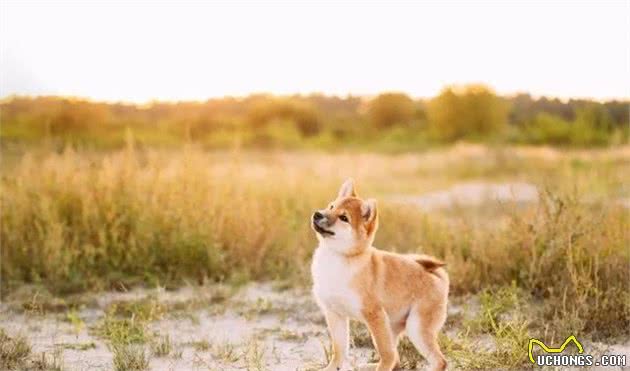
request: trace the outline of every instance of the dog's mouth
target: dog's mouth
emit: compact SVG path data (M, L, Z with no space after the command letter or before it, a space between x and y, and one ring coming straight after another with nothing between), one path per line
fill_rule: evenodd
M321 227L316 223L312 223L315 230L323 236L332 236L336 234L333 231L327 230Z

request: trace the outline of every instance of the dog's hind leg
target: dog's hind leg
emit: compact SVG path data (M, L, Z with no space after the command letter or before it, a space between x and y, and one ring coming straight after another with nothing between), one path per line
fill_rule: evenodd
M394 367L397 360L397 351L395 347L395 341L390 326L387 314L383 308L375 307L374 307L363 310L362 312L364 319L372 336L372 339L376 349L380 357L380 361L376 366L376 371L391 371Z
M405 322L403 321L401 322L394 322L390 323L391 331L394 341L395 360L394 365L394 369L400 368L400 358L398 350L398 345L401 338L405 329Z
M418 351L429 361L431 370L440 371L446 369L447 363L445 358L441 351L437 341L439 331L445 322L446 316L446 303L430 306L424 304L416 303L413 307L407 320L406 327L406 331L407 335Z

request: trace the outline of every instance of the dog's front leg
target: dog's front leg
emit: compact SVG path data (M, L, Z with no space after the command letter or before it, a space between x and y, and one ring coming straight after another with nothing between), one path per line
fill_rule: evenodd
M376 307L374 308L368 308L362 313L372 337L373 342L380 357L380 361L376 366L376 371L391 371L395 366L398 358L394 340L389 323L388 317L384 309Z
M324 370L327 371L336 371L341 369L348 351L349 343L349 329L348 318L331 311L326 311L325 315L332 344L333 354L329 364Z

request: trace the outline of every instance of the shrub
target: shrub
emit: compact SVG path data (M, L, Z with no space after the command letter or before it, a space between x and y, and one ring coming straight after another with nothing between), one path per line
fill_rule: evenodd
M264 128L272 122L276 121L294 122L301 134L305 136L311 136L320 132L322 128L322 124L314 108L306 102L284 98L277 98L269 97L267 98L261 98L252 105L247 114L247 120L250 126L256 129Z
M436 97L429 101L427 109L428 122L432 135L441 140L454 140L462 138L477 138L499 134L505 129L509 107L506 101L499 97L487 87L479 85L470 85L461 87L450 87L444 90Z
M368 103L367 112L368 119L372 126L378 129L386 129L395 125L408 124L414 117L416 110L413 100L403 93L386 93L379 95Z
M544 113L542 113L537 115L534 119L526 124L523 129L524 142L527 142L537 144L545 144L545 143L558 145L571 143L572 133L571 123L559 117Z
M569 145L581 146L600 145L608 144L611 139L614 128L606 116L600 117L598 113L594 112L590 109L579 109L575 120L571 122L550 114L542 113L536 115L534 119L530 121L523 126L520 141L536 144Z

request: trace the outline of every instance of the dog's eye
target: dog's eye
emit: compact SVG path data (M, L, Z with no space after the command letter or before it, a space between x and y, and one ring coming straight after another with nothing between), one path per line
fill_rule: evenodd
M333 205L332 203L329 207L330 211L331 210L333 209Z
M347 223L348 222L348 218L344 215L342 215L338 217L340 218L338 219L342 220L342 221Z

